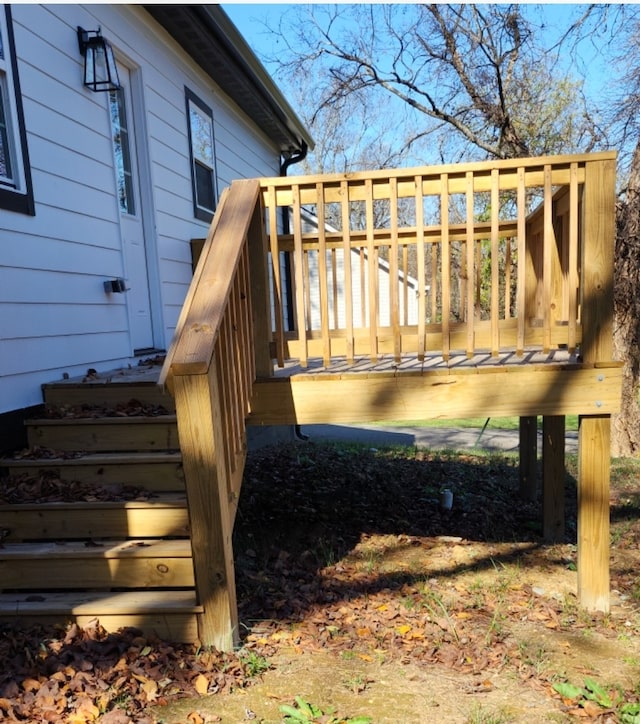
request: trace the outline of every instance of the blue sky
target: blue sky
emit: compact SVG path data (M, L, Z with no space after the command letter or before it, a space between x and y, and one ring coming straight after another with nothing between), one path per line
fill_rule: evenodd
M272 70L263 58L275 49L275 40L262 25L267 22L277 28L278 17L291 5L281 4L267 4L229 3L231 4L222 4L222 7L268 70Z

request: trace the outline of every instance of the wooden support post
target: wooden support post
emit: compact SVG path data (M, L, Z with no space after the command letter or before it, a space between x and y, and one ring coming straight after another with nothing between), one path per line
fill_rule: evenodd
M609 542L610 528L609 513L610 461L610 416L589 416L580 418L579 447L578 528L578 595L580 603L587 610L609 612Z
M613 266L615 231L615 190L616 168L615 160L586 162L583 202L582 285L582 355L585 363L606 363L613 359ZM580 605L589 610L609 611L609 489L610 467L610 416L601 414L581 417L579 439L578 504L578 593ZM601 375L594 376L593 407L595 412L603 412L598 383L602 381Z
M537 487L537 417L533 416L520 417L519 426L519 473L520 487L519 489L520 497L526 500L533 501L536 499Z
M543 537L546 542L562 542L564 538L565 526L565 503L564 499L565 481L565 416L543 416L543 447L542 451L543 467Z
M220 412L220 394L215 356L207 374L174 375L175 397L187 497L190 514L191 538L198 603L204 607L204 613L199 615L198 629L201 645L214 647L222 651L231 651L239 639L231 526L228 475L224 460L224 445L222 423Z

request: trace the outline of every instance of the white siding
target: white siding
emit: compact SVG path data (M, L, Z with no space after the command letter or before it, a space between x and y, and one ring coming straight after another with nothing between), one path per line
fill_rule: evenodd
M82 61L75 36L78 24L90 30L100 26L119 56L139 75L146 141L139 156L148 160L151 205L146 210L154 235L149 252L156 347L168 346L191 278L190 238L205 236L208 225L193 218L184 89L185 85L213 109L218 193L235 178L278 174L279 152L250 119L246 118L215 84L141 7L118 5L17 5L12 6L16 48L36 207L35 218L0 210L0 413L41 402L40 383L60 379L63 373L83 374L89 366L103 371L131 361L132 347L128 325L126 294L105 295L103 280L125 276L112 155L107 93L91 93L82 87Z

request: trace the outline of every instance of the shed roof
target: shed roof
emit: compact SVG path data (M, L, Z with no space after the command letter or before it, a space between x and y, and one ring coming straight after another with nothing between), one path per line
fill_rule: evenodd
M286 155L314 146L314 142L308 130L293 110L282 93L230 19L219 5L177 5L154 4L144 6L151 16L160 23L184 49L238 105L244 112L254 120L279 147L281 152Z

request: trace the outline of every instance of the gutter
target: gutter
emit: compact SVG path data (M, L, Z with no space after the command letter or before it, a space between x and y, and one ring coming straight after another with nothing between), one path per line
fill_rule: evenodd
M297 141L297 148L292 146L288 151L294 155L301 153L300 161L305 157L308 148L313 149L315 142L263 65L230 19L219 5L198 5L198 9L204 22L213 30L225 47L228 53L243 70L254 86L256 91L268 104L279 121Z

